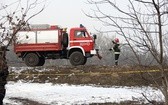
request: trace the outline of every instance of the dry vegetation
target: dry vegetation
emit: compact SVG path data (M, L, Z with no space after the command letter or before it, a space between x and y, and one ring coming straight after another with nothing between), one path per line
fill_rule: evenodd
M69 66L49 67L27 68L26 70L22 70L19 72L13 71L11 68L10 73L10 74L8 78L9 81L20 81L42 83L47 83L49 82L55 84L61 84L63 83L79 85L89 85L94 84L94 85L107 87L114 86L155 86L155 84L152 84L149 77L148 72L157 77L159 75L159 71L157 71L157 68L153 67L147 67L142 69L145 69L141 71L142 67L124 67L104 66L97 66L91 65L93 66L81 66L75 67ZM13 100L19 101L23 103L30 103L24 105L41 105L40 103L25 99L21 99L15 98ZM137 102L131 101L133 102L121 102L120 105L138 105L138 102ZM102 104L94 103L89 105L119 105L116 103L106 103ZM17 68L18 71L24 68ZM162 103L157 103L157 105L162 105ZM145 104L141 103L141 105L147 105Z
M79 84L94 84L102 86L147 86L151 85L151 83L147 80L150 79L146 70L154 70L156 69L147 68L141 71L140 68L127 67L123 67L103 66L80 66L76 67L68 66L62 66L60 67L51 67L41 68L43 67L35 68L27 68L27 69L17 73L16 71L11 71L10 69L10 74L8 78L9 81L16 81L20 80L32 82L36 82L43 83L47 82L58 83ZM152 74L154 74L157 76L158 71L152 71Z

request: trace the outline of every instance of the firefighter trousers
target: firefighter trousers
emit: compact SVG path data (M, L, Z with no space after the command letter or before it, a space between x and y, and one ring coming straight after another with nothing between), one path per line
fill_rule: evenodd
M115 65L118 65L118 61L119 57L120 54L115 54Z

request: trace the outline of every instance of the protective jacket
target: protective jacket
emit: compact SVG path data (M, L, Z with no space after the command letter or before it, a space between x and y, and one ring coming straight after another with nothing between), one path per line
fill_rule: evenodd
M120 44L119 43L115 43L113 40L114 47L113 45L113 49L115 53L116 54L120 54L120 47L119 49Z
M120 44L113 41L114 46L113 47L114 52L115 56L115 65L118 65L118 61L120 53L120 47L119 49Z

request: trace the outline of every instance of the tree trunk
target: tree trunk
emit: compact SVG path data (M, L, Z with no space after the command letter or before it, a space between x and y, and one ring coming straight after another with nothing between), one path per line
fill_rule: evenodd
M6 92L5 85L7 82L7 80L6 80L9 73L8 70L8 68L6 60L6 47L4 47L0 46L0 105L3 105L3 100L5 96Z
M163 90L163 94L165 98L165 102L164 105L168 105L168 84L167 80L166 75L163 74L162 81Z
M168 105L168 96L166 94L165 98L165 102L164 105Z

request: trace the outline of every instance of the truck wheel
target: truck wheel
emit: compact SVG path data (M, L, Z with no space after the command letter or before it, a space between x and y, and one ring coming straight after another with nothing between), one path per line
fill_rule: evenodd
M64 47L68 47L68 34L66 33L63 34L63 39L62 43Z
M38 58L40 59L38 66L43 66L45 63L45 58L43 57Z
M35 67L33 66L38 66L40 59L37 54L33 53L29 53L25 56L24 60L26 65L28 66Z
M82 65L85 65L87 61L87 59L88 58L84 57L84 61Z
M77 52L73 52L70 56L70 63L74 66L83 65L85 61L85 58L81 52L75 51Z

